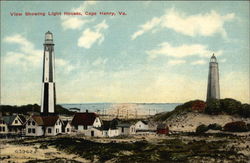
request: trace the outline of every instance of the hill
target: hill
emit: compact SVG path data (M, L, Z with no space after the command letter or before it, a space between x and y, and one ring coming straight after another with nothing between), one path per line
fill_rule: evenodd
M22 114L26 115L30 115L31 113L38 114L40 113L40 106L36 104L30 104L26 105L18 106L5 105L1 105L0 110L0 111L2 114L3 115L12 115L14 113ZM56 105L55 112L61 115L73 115L74 113L74 112L67 110L69 109L64 108L60 105Z
M250 105L248 104L243 104L240 102L234 99L227 98L225 99L219 99L221 100L214 99L208 102L205 102L201 100L197 100L189 101L181 105L177 106L174 110L170 112L166 112L158 114L156 114L153 118L154 121L163 121L178 117L179 116L184 115L187 113L192 113L190 112L197 113L201 113L209 115L227 115L238 116L244 118L250 118Z

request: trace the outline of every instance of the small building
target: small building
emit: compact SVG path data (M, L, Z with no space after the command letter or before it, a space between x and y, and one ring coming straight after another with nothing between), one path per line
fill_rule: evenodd
M165 135L169 134L169 129L168 125L164 124L159 124L157 125L157 129L156 133L160 135Z
M83 132L83 133L87 131L89 129L94 128L92 127L98 128L102 126L102 122L98 116L98 115L94 113L90 113L87 111L83 113L75 113L75 114L72 120L71 124L74 128L76 130L79 132Z
M144 131L148 131L149 129L148 122L144 120L142 120L138 121L135 125L135 128L136 132Z
M33 115L27 120L26 125L26 136L54 136L59 134L62 133L62 122L59 116L52 115L44 116L37 115Z
M63 122L62 127L62 133L69 134L73 131L72 130L71 121L65 120L61 121Z
M116 123L113 122L115 121L102 121L102 126L100 127L94 127L87 130L85 134L86 136L97 137L114 137L119 135L119 131L117 127L116 128Z
M24 122L25 124L26 118L22 115L12 115L10 116L3 116L1 120L0 121L0 133L5 134L23 134L24 132L25 127Z
M119 129L119 134L122 135L131 135L136 133L135 126L134 124L126 123L121 123L117 125L118 131Z

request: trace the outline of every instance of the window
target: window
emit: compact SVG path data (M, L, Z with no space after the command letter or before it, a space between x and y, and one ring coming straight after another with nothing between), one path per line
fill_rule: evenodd
M124 127L122 127L122 134L124 131Z
M59 129L56 129L56 133L60 132L59 131Z
M48 128L48 133L52 133L52 129L50 128Z
M35 122L33 120L32 123L33 127L35 124Z
M5 127L2 128L3 132L5 132Z
M88 126L87 128L87 125L84 125L84 129L87 130Z
M28 131L28 133L31 133L31 128L29 128Z
M138 126L141 128L141 125Z
M28 125L31 125L31 121L28 121Z
M2 127L0 127L0 133L2 131Z
M18 120L15 120L15 124L19 123L18 122Z
M70 132L69 128L67 128L67 132Z
M32 133L35 133L35 129L32 129Z

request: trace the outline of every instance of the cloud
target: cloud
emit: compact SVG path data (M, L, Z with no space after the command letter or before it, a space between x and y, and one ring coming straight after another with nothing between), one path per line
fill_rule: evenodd
M104 59L100 57L99 57L91 64L94 66L102 65L107 64L105 63L109 60L106 58Z
M81 29L82 26L92 21L93 20L85 19L81 19L77 17L63 16L60 18L62 19L62 23L63 29Z
M160 24L161 20L160 18L155 18L157 17L154 18L148 22L143 25L140 26L141 29L133 34L131 37L132 40L136 39L137 37L143 34L148 31L149 31L153 28Z
M103 30L107 29L109 26L107 25L105 20L102 21L102 22L96 25L93 29L87 28L87 29L83 31L81 36L78 40L78 46L81 47L87 48L87 49L91 47L94 43L98 41L98 44L101 44L104 40Z
M56 65L54 66L58 67L62 67L64 71L64 72L68 73L74 70L75 68L76 70L76 66L71 64L69 61L63 59L57 58L55 59L55 63Z
M43 50L37 49L35 49L34 44L26 39L25 37L19 34L16 34L12 36L6 36L8 37L4 38L4 41L11 44L15 44L19 45L19 49L18 49L15 51L11 51L7 52L5 57L4 58L4 63L8 65L13 65L13 64L22 66L22 67L27 69L31 67L34 68L38 68L42 66L43 52ZM55 64L56 62L56 67L58 66L63 67L63 69L67 72L69 72L76 68L67 61L63 59L58 59L56 58Z
M132 33L131 39L133 40L135 39L146 32L153 31L157 29L162 29L166 28L174 30L174 31L182 34L185 35L194 37L199 35L204 36L211 36L217 33L219 33L224 37L226 38L227 34L224 28L224 23L232 20L236 17L234 13L230 13L225 15L221 15L212 9L209 13L192 15L188 15L185 13L177 11L175 8L171 8L170 10L166 11L166 13L162 16L157 18L157 17L152 18L152 19L139 27L140 29L133 34Z
M208 63L204 60L197 60L190 63L193 65L202 65Z
M5 37L4 40L6 42L12 44L17 44L19 47L20 48L16 50L18 51L11 51L7 52L5 57L4 58L4 62L7 64L18 64L23 66L27 68L27 66L37 67L40 65L42 57L43 51L38 49L35 49L33 43L32 43L26 39L26 38L19 34L15 34L15 35Z
M79 29L80 29L86 24L93 21L94 20L89 18L91 17L85 16L67 16L63 15L62 17L61 15L61 20L62 20L61 24L64 30L69 29L74 29L72 30ZM94 1L84 1L78 8L74 8L70 11L73 12L82 12L86 10L91 6L95 5L98 2Z
M203 45L199 44L193 44L187 45L189 44L184 44L180 46L173 46L167 42L165 42L158 45L158 48L151 50L145 52L149 55L150 55L151 58L154 58L158 56L159 55L172 56L170 57L182 58L190 56L211 57L211 54L215 53L217 57L218 56L222 54L222 52L221 50L216 52L207 50L207 47Z
M169 60L168 63L168 65L172 65L170 66L176 65L183 64L187 62L184 60Z

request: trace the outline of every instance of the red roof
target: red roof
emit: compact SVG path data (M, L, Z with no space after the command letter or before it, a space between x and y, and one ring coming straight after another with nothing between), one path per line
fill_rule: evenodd
M71 123L71 124L75 126L80 125L86 126L93 125L94 122L97 116L95 113L90 113L84 112L86 113L75 113L75 114Z
M32 118L38 125L45 126L54 126L56 122L59 118L58 116L43 116L36 115L32 116Z

